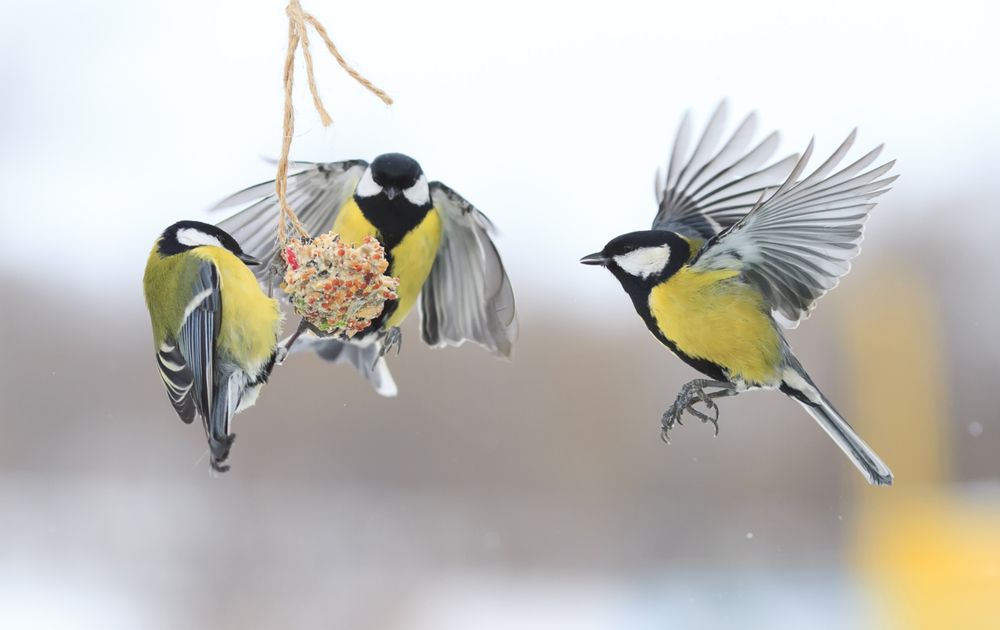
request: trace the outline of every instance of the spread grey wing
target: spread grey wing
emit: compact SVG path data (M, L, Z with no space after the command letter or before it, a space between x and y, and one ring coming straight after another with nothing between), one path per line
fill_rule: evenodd
M517 323L513 291L499 254L491 238L492 225L483 213L441 182L430 182L432 202L442 219L442 241L429 277L421 293L422 337L430 346L460 345L469 339L498 355L510 357L517 334Z
M735 223L751 209L764 189L778 185L792 170L798 156L791 156L764 168L779 144L779 133L773 132L753 147L749 148L756 129L757 118L755 113L749 114L720 149L719 144L724 136L728 106L724 100L716 109L693 151L688 155L691 136L690 117L686 114L676 136L666 176L658 170L655 181L655 193L660 207L651 228L673 231L688 237L707 239Z
M799 179L813 151L812 141L790 175L774 193L761 200L746 216L705 245L691 265L700 270L733 269L762 292L776 319L785 327L793 328L807 316L819 298L834 287L850 268L850 262L860 251L864 225L875 204L874 199L887 191L896 176L882 178L892 168L894 160L867 170L883 149L881 145L854 162L832 174L850 149L856 137L855 129L840 146L819 168L803 179Z
M288 176L287 200L308 232L314 235L329 231L340 209L352 195L367 166L365 160L351 160L342 162L324 163L293 162L289 167L303 169ZM279 209L273 180L247 188L217 203L213 210L254 202L246 208L221 222L217 225L234 237L244 251L266 263L252 269L260 279L266 275L277 255L276 233Z
M208 432L208 422L211 415L214 391L215 362L214 349L222 315L217 267L207 261L199 265L198 273L187 304L182 325L176 338L167 338L156 355L161 375L175 409L184 422L190 423L196 413L202 417Z

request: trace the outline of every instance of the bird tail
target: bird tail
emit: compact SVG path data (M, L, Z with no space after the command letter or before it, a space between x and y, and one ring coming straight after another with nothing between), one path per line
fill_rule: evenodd
M333 339L324 339L302 336L294 346L296 351L310 349L316 352L322 359L336 363L346 363L352 365L373 387L378 394L387 397L395 397L398 393L398 389L384 358L380 356L382 345L377 341L364 345L360 345Z
M212 469L220 473L228 471L230 467L226 464L236 435L231 432L231 421L239 406L244 383L238 374L223 370L214 376L218 381L215 388L209 417L204 418L205 426L210 452L210 464Z
M851 426L813 383L800 365L787 369L780 390L799 402L846 454L872 485L891 485L893 481L892 472L871 447L867 445Z

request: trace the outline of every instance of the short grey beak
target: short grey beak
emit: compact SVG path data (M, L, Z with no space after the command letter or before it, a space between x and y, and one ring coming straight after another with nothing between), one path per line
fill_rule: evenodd
M600 253L594 253L588 255L581 258L579 262L586 265L595 265L604 266L608 261L604 254Z
M261 261L258 259L245 253L241 253L238 257L245 265L252 266L260 265Z
M383 189L386 196L389 200L393 200L397 196L400 194L400 190L395 187L387 187Z

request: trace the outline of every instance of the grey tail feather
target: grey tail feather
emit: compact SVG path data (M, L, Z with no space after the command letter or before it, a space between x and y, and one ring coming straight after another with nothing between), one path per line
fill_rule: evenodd
M786 382L782 383L781 390L801 404L842 450L867 479L870 484L878 486L893 484L892 472L871 447L867 445L864 441L822 393L812 382L802 369L796 369L813 391L806 392Z
M365 346L356 345L334 339L321 339L313 338L308 340L300 339L296 345L296 349L313 349L322 359L336 363L346 363L352 365L373 387L378 394L388 397L397 396L398 390L384 358L379 356L382 345L377 341Z
M234 389L236 385L230 371L226 370L217 371L214 376L217 381L213 397L211 417L206 420L206 428L211 457L210 462L211 468L217 472L222 473L228 471L230 467L227 463L231 448L236 436L230 432L231 426L231 420L239 403L239 398L243 393Z

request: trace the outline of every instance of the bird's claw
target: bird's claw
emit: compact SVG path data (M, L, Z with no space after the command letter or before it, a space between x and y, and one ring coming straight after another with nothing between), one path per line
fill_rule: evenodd
M682 426L681 418L683 414L683 407L679 406L680 397L663 413L661 420L661 431L660 435L661 439L664 443L669 444L669 431L676 426Z
M660 438L662 442L669 445L670 443L668 431L666 427L662 427L660 434Z
M285 270L283 266L280 262L280 256L276 256L267 267L266 277L267 279L267 295L270 299L274 297L274 284L275 278L283 278Z
M686 408L687 411L699 419L704 423L711 423L714 428L714 434L717 436L719 432L719 427L718 423L719 415L719 406L707 395L702 387L694 387L692 390L697 398L690 400ZM709 411L714 412L711 417L705 413L695 408L695 402L700 402L704 404Z
M393 327L387 330L383 338L383 345L379 352L379 356L380 358L386 355L395 347L397 357L401 349L402 339L401 331L399 327Z
M665 411L661 419L661 438L665 443L669 443L668 432L676 426L682 426L682 417L685 411L699 419L704 423L711 423L717 436L719 432L719 407L706 393L698 383L688 383L681 390L673 404ZM712 414L712 416L696 408L696 403L702 403Z
M382 333L381 340L382 344L376 357L371 367L374 371L378 362L395 347L397 357L401 349L402 337L401 331L399 327L393 327Z

